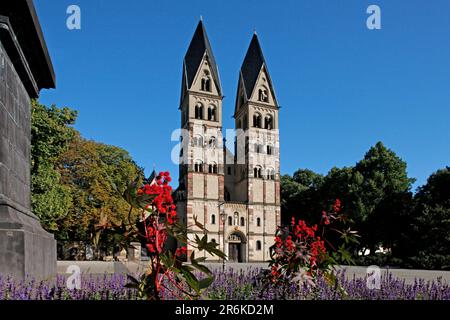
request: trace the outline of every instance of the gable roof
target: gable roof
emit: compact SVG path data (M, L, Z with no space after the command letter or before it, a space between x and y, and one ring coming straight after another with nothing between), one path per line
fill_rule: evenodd
M203 22L200 20L195 31L184 59L183 68L183 84L182 82L183 89L189 90L191 87L194 81L203 58L206 54L210 65L211 73L219 95L223 94L222 93L220 82L218 69L212 50Z

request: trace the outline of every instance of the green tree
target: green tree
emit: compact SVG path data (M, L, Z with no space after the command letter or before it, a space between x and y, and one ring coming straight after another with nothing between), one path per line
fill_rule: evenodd
M450 166L443 169L439 170L431 175L424 186L420 187L415 197L417 203L415 219L411 237L414 241L409 244L415 249L415 254L412 260L413 265L417 267L433 269L450 269L450 170Z
M93 240L95 225L105 218L113 224L118 225L128 220L128 205L121 195L128 183L142 171L131 158L127 151L120 148L84 139L78 135L72 142L69 148L60 157L58 167L60 171L62 184L71 190L74 205L70 207L67 216L62 223L63 231L60 236L66 239ZM133 212L130 220L134 222L137 213Z
M77 113L69 108L64 108L60 109L53 105L49 108L40 104L36 101L32 101L31 140L31 202L32 210L40 219L44 228L53 232L58 230L58 222L66 215L71 203L70 189L60 184L60 175L56 168L58 158L68 147L76 132L72 127L76 119Z
M395 214L396 206L389 206L389 203L394 203L393 198L397 195L401 196L410 190L414 179L408 178L406 169L408 165L391 150L386 148L380 141L366 153L364 158L356 164L354 171L358 172L363 178L361 187L355 200L359 202L360 218L357 222L361 224L361 241L362 245L368 247L372 254L378 246L387 242L382 240L390 238L384 228L384 219L379 218L381 214L374 214L384 199L391 199L391 201L382 205L384 211L381 215L390 220L389 217Z

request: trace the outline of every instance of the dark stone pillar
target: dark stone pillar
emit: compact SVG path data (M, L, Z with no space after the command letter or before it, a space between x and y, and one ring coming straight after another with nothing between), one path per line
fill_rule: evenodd
M56 242L52 234L45 231L41 226L39 220L31 211L30 177L31 121L31 98L36 98L43 87L54 87L54 78L49 80L48 75L54 76L32 2L25 0L9 1L0 5L0 274L11 275L16 279L22 279L28 275L40 280L53 277L56 273Z

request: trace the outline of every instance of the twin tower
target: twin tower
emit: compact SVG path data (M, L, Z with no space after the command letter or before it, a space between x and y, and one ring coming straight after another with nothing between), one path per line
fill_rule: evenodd
M280 225L280 176L278 116L279 108L265 60L256 34L254 34L240 70L234 113L235 128L233 153L226 146L222 128L223 108L223 94L218 69L203 22L200 20L184 59L180 107L182 132L181 139L179 178L179 187L176 192L178 216L190 229L188 237L193 238L196 233L201 237L205 232L192 226L195 218L206 227L209 240L217 242L229 261L241 262L269 261L269 247L273 244L277 226ZM188 256L194 248L188 246ZM205 254L196 252L197 257ZM206 255L209 261L215 259Z

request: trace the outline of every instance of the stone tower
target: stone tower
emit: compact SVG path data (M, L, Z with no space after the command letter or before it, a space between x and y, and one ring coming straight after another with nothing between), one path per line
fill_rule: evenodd
M180 151L180 163L179 182L185 192L182 203L178 204L178 210L183 212L184 218L188 224L193 224L193 214L197 216L199 222L203 224L210 223L211 215L215 214L213 220L218 216L218 203L224 200L224 176L222 138L222 92L217 65L202 21L200 21L196 29L183 62L182 85L180 107L182 135L182 147Z

